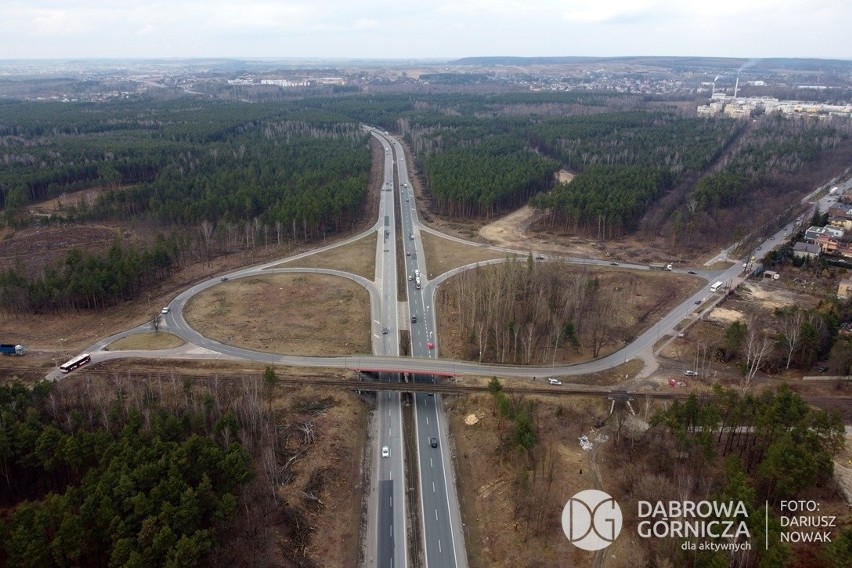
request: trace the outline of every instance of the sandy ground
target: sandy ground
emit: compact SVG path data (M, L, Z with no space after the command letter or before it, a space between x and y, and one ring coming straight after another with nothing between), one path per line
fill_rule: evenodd
M543 213L537 211L528 206L525 206L480 228L478 235L493 245L504 247L537 252L575 256L586 256L594 258L601 258L605 256L601 249L592 245L585 239L564 237L554 240L537 232L529 232L529 227L536 221L543 217Z

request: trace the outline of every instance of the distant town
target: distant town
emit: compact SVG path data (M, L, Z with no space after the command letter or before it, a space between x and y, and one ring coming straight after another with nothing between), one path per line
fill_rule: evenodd
M160 98L180 94L252 101L309 94L423 92L607 92L657 98L662 102L695 99L694 113L706 116L722 114L743 119L763 113L806 114L816 116L852 116L852 61L796 59L758 60L707 58L473 58L450 61L355 60L337 61L195 59L180 60L147 60L0 61L0 98L72 102L93 102L148 96Z

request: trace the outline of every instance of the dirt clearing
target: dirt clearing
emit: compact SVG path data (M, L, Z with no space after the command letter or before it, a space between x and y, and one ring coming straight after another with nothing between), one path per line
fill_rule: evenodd
M293 453L300 456L292 468L292 476L279 490L281 500L300 509L310 524L307 556L314 561L316 566L342 567L355 565L360 554L361 507L363 500L362 470L368 418L370 410L363 400L351 393L312 387L283 387L274 401L274 410L284 428L293 429L285 453ZM306 429L313 434L308 445L304 433Z
M235 280L211 288L194 297L187 305L185 315L187 322L204 335L223 343L259 351L291 355L316 356L337 356L371 352L369 294L362 287L347 279L324 275L279 274Z

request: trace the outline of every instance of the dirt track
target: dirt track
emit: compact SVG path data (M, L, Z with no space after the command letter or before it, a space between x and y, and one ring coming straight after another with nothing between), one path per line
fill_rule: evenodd
M479 231L479 236L497 246L539 252L545 252L570 255L583 255L593 257L599 257L601 251L590 245L587 240L568 238L561 238L559 243L538 236L534 233L531 237L527 232L528 227L544 215L528 206L523 207L482 227Z

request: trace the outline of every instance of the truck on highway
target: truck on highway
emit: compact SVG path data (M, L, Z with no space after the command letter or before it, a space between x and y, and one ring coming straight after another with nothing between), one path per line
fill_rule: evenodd
M23 356L26 352L25 348L21 345L9 344L0 344L0 354L8 356Z
M671 271L673 268L672 264L668 263L650 263L648 267L652 270L666 270Z

